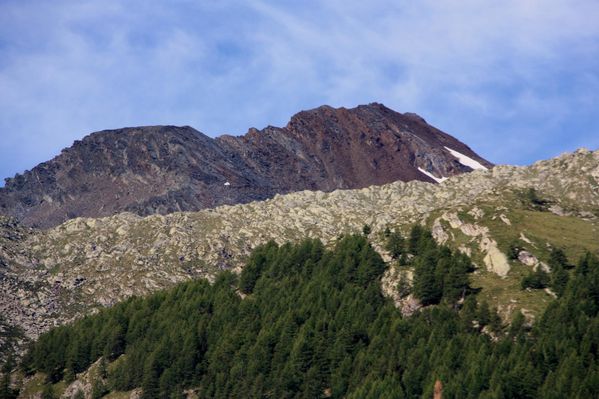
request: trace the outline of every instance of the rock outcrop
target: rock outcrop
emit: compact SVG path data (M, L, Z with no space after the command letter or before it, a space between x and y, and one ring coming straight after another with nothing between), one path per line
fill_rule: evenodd
M59 156L7 181L5 187L0 189L0 213L16 218L25 225L46 228L77 217L104 217L127 211L138 215L165 214L181 211L195 211L227 204L246 203L300 190L318 190L328 192L338 189L360 188L398 181L421 180L431 182L473 170L462 163L467 156L483 167L493 166L456 139L429 125L417 115L397 113L378 103L349 109L324 106L296 114L284 128L269 126L262 130L250 129L246 135L238 137L226 135L213 139L190 127L158 126L127 128L93 133L66 149Z

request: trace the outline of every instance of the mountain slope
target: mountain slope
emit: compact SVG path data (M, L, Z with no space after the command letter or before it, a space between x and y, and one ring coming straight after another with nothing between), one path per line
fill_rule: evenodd
M252 129L243 137L224 136L212 139L190 127L160 126L129 128L93 133L62 152L59 156L7 181L5 187L0 189L0 213L17 218L25 225L46 228L76 217L103 217L126 211L141 215L166 214L178 211L193 211L225 204L245 203L299 190L313 190L330 191L341 188L360 188L397 181L421 180L430 182L472 170L461 154L486 167L492 166L463 143L431 126L417 115L397 113L377 103L348 109L324 106L296 114L284 128L268 127L260 131Z
M507 305L505 313L521 308L540 311L549 297L546 293L520 291L520 278L534 267L506 258L510 243L515 240L540 261L547 261L548 246L557 246L565 250L568 257L574 260L586 249L597 251L599 246L599 152L579 151L526 167L501 166L453 177L440 184L420 182L399 182L357 190L338 190L330 193L305 191L279 196L266 201L185 213L139 217L129 212L102 219L78 218L46 231L18 228L8 222L0 225L4 239L0 256L0 311L34 337L51 326L69 321L98 307L109 305L133 295L142 295L196 277L212 277L218 270L239 268L253 247L273 239L280 243L310 237L320 238L326 245L334 242L341 233L361 231L363 224L370 224L373 231L370 238L379 250L384 240L383 232L387 227L404 231L414 223L421 222L431 227L436 239L469 253L480 268L472 279L482 290L480 295L499 305ZM523 193L533 187L540 197L550 202L545 209L532 208Z
M588 253L569 275L568 284L531 330L520 313L507 326L487 302L477 303L477 291L469 287L470 258L435 243L431 234L420 227L420 234L410 234L410 244L400 249L410 252L408 263L416 266L414 292L435 304L406 319L381 293L379 282L387 266L363 235L344 236L329 250L316 239L278 246L271 242L254 250L239 277L227 272L219 274L213 285L204 280L189 281L147 297L128 300L70 325L52 330L40 337L24 360L22 369L32 377L24 378L23 391L29 394L51 390L62 398L74 398L87 391L86 397L108 397L153 399L177 397L212 398L432 398L433 388L451 398L597 398L599 394L597 333L599 322L599 288L599 258Z

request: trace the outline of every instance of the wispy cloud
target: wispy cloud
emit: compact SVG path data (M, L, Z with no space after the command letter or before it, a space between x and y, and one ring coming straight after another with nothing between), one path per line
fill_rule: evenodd
M592 0L557 1L510 0L503 2L463 0L388 1L350 2L337 0L296 2L247 0L150 2L116 0L94 1L19 1L2 1L0 11L0 174L6 177L49 158L84 134L100 129L149 124L189 124L211 135L223 133L243 134L248 127L285 123L294 112L326 103L337 106L351 106L376 100L400 111L415 111L442 129L452 133L495 162L526 163L580 146L599 147L599 123L596 119L599 100L599 3Z

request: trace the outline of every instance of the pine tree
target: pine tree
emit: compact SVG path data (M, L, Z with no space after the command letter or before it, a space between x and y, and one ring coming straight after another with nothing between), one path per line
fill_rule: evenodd
M416 224L411 228L408 244L408 250L411 254L416 255L418 254L419 246L421 238L423 234L423 229L420 225Z
M516 337L520 335L524 331L525 323L525 318L521 311L517 311L512 320L509 331L509 335L512 337Z
M477 305L476 299L472 296L468 296L465 300L460 314L463 326L466 331L469 331L473 330L473 322L477 317L478 310Z
M107 363L105 358L103 357L101 357L99 361L98 368L98 376L103 379L107 378Z
M515 240L510 243L508 251L508 259L512 260L513 261L517 260L519 256L519 254L522 249L520 245L519 241Z
M545 288L549 285L550 281L550 277L539 265L536 270L523 278L521 284L522 289L530 288L535 289L541 289Z
M433 254L429 254L429 255L419 260L416 264L414 274L414 293L418 299L419 298L423 305L437 304L442 296L442 287L438 280L435 272L436 260Z
M552 270L557 267L562 268L569 268L568 260L563 250L559 248L554 247L551 251L548 263Z
M64 375L64 379L67 384L69 384L73 382L76 378L76 374L75 374L71 365L67 365L66 370Z
M443 297L446 302L450 304L456 304L461 298L465 297L469 284L468 276L465 270L455 261L451 261L448 270L442 278L444 279L443 284Z
M499 316L498 311L496 307L495 307L491 309L490 316L489 327L492 332L497 335L501 333L503 328L501 317Z
M478 321L481 327L483 327L489 324L491 320L491 312L487 301L482 301L479 307L478 316Z
M569 273L565 270L563 266L557 265L552 268L551 281L551 285L550 283L552 289L558 296L562 296L565 291L567 285L569 280Z
M401 233L397 232L389 232L385 244L385 248L390 254L393 259L399 259L404 252L405 241Z
M108 393L108 389L103 380L99 378L96 378L92 383L91 399L99 399L106 395Z
M11 387L11 373L15 365L14 359L12 354L9 354L1 370L2 376L0 383L0 399L12 399L17 398L18 394L18 390L13 390Z
M159 397L159 373L157 363L152 357L145 368L141 387L142 389L142 399L150 399Z
M204 281L191 281L148 297L129 300L91 316L43 334L24 358L24 371L51 373L70 368L78 353L86 354L92 364L100 358L105 348L111 347L111 329L117 325L123 328L125 355L110 365L107 380L113 390L127 390L142 387L144 397L182 398L183 389L196 388L200 397L222 398L237 397L342 397L353 398L432 397L435 378L442 380L444 396L465 398L526 397L560 398L565 397L599 397L599 372L596 357L599 339L599 261L590 253L582 259L560 297L549 303L545 311L528 330L521 312L516 313L505 337L499 316L483 300L477 308L476 292L468 287L461 309L455 301L458 284L452 274L466 275L472 266L469 259L437 245L426 231L422 230L414 258L416 284L435 306L424 308L407 319L389 302L382 297L379 283L385 268L381 260L362 234L341 238L334 250L324 249L321 244L309 240L298 245L286 244L275 250L264 250L259 282L254 285L252 295L242 300L235 290L238 280L230 273L221 274L212 285ZM472 327L475 319L494 333L493 340Z
M5 372L2 377L0 384L0 399L12 399L17 398L18 395L18 391L13 390L10 385L10 373Z
M52 384L46 384L43 389L41 395L41 399L55 399L55 393L54 388Z

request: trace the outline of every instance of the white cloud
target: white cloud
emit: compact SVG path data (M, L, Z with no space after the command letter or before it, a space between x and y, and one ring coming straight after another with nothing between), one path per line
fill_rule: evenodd
M585 120L599 105L599 3L595 1L513 0L502 2L463 0L388 1L350 2L343 1L271 2L264 1L174 2L165 3L113 0L82 2L6 1L0 5L0 150L0 171L7 175L46 159L76 138L94 130L144 124L189 124L210 134L243 133L247 127L284 123L293 112L325 103L344 107L377 100L400 111L413 111L467 142L493 161L521 162L552 154L570 118ZM573 141L598 145L599 125L588 118L586 136ZM513 147L528 140L527 155Z

